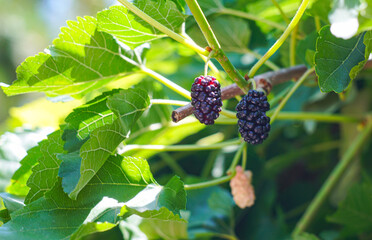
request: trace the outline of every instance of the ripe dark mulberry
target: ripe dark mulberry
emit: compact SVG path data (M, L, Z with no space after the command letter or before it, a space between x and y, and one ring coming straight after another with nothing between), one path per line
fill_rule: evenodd
M270 129L270 118L266 116L266 111L270 110L270 106L264 93L254 90L250 90L247 95L243 97L236 107L237 112L238 124L239 131L243 139L247 142L251 144L261 144L268 136Z
M214 124L214 120L215 120L219 117L219 113L221 110L222 103L221 96L220 83L214 77L210 76L200 76L195 79L191 89L191 103L194 109L194 114L197 119L202 123L209 125Z

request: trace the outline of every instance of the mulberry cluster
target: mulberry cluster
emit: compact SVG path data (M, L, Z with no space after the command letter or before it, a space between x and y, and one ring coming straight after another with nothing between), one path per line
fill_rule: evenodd
M222 103L221 96L220 83L214 77L210 76L201 76L196 78L192 86L191 91L191 95L192 99L191 103L194 109L194 114L197 119L202 123L209 125L214 124L214 120L215 120L219 117L219 113L221 110Z
M251 144L261 144L268 136L270 129L270 118L266 116L266 111L270 110L270 106L264 93L254 90L250 90L246 96L239 102L236 108L237 112L238 123L239 131L243 139L247 142Z

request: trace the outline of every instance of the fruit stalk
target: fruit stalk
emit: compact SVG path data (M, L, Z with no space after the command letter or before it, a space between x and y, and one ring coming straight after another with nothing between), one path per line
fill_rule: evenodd
M225 54L220 45L212 29L200 7L196 0L185 0L190 9L203 34L207 41L209 45L215 52L214 57L220 64L224 70L229 76L239 87L245 93L247 93L249 89L249 85L241 74L237 70L232 64Z

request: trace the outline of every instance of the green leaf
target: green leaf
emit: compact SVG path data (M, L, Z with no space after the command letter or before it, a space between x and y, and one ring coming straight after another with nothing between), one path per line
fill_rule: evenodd
M99 88L111 81L115 80L139 70L139 65L143 62L141 61L144 45L133 51L123 44L119 44L115 38L107 33L99 32L97 29L96 19L89 17L84 18L78 18L78 21L67 21L67 27L62 27L60 37L55 39L52 46L47 49L47 53L40 53L36 56L27 58L17 70L17 79L10 87L3 87L4 92L8 95L13 95L31 92L45 92L48 96L69 95L78 98L82 97L92 90Z
M302 40L298 43L297 50L297 55L308 67L312 67L314 64L314 58L316 47L316 40L318 36L317 32L315 31L313 32L305 37L306 38Z
M1 204L0 205L0 222L6 223L7 222L11 220L10 214L15 211L23 207L24 207L24 205L22 201L9 194L5 193L0 193L0 203L3 203ZM1 223L0 225L1 227Z
M94 233L100 232L104 232L109 230L117 226L117 224L113 224L108 222L89 222L82 226L85 226L80 228L68 239L73 240L77 240Z
M179 218L178 215L175 215L164 207L157 211L148 211L143 214L137 214L145 219L143 219L140 225L140 229L146 234L149 239L188 239L187 228L187 222L184 220Z
M20 128L14 132L6 132L0 136L0 192L4 191L11 181L12 176L14 172L19 171L19 177L30 170L32 166L22 167L24 163L23 159L26 155L28 150L38 144L37 143L45 138L50 129L38 129L33 131L25 129ZM23 178L21 183L18 184L13 194L18 195L23 195L27 194L28 188L21 185L26 183ZM34 165L36 159L32 159L30 164ZM20 160L22 164L20 170L16 169L20 167ZM34 157L37 157L35 153Z
M147 42L162 38L167 36L131 12L123 6L114 6L109 9L98 13L97 17L99 29L101 31L106 32L116 37L121 41L132 48ZM185 19L184 15L179 11L175 3L169 0L154 1L150 0L139 0L134 2L135 5L145 13L168 28L177 33L181 31L181 26Z
M28 173L37 162L38 159L41 154L40 145L42 143L39 143L39 146L34 147L27 151L27 154L20 162L21 165L13 175L12 178L14 180L19 180L24 174ZM41 142L45 142L48 140L44 140Z
M108 97L119 92L119 88L108 92L105 92L99 96L83 105L73 110L73 112L69 114L65 120L66 124L62 138L66 142L64 146L65 150L72 152L80 149L81 145L87 140L91 132L96 129L107 124L112 124L116 118L115 114L109 109L106 102Z
M317 42L317 51L315 55L316 72L318 79L320 89L325 92L335 91L337 93L344 91L348 86L350 82L363 67L357 64L365 61L365 46L363 43L364 34L361 34L356 37L346 40L340 39L333 36L330 31L330 27L326 26L321 29ZM358 69L353 69L356 65Z
M32 173L27 182L27 186L31 188L25 199L25 203L28 204L42 197L45 193L53 188L58 179L57 180L59 166L61 161L57 158L57 154L63 153L63 142L61 137L63 131L59 130L49 135L48 136L48 140L39 143L40 149L41 154L38 160L38 164L32 168Z
M363 42L366 47L365 52L365 58L368 59L370 54L372 53L372 31L368 31L367 33L366 31Z
M164 236L169 236L169 239L178 239L181 235L182 238L187 236L187 227L186 221L180 218L175 212L177 213L186 206L186 194L182 183L178 177L173 177L164 187L153 185L149 185L129 201L125 203L121 203L114 199L105 197L93 208L81 227L73 235L72 239L78 239L83 236L97 232L104 229L108 230L115 226L121 220L126 219L132 215L136 215L142 218L141 226L148 232L160 232L164 233ZM151 238L156 238L157 235L147 235ZM127 169L127 173L132 170Z
M92 209L105 197L112 198L120 202L127 202L135 196L146 187L149 183L155 183L146 160L131 158L125 158L118 156L111 156L97 173L81 192L76 200L72 200L63 192L60 181L44 196L26 206L22 209L11 214L12 220L0 227L0 237L7 240L20 239L36 239L40 240L59 239L69 239L72 234L82 225ZM132 165L132 168L121 168L128 165Z
M11 180L11 184L7 188L7 192L20 196L25 196L27 195L29 191L29 187L26 185L28 180L32 173L32 167L36 165L38 160L41 155L40 145L35 147L34 147L27 151L27 154L25 158L20 161L21 165L13 175ZM48 140L43 140L44 143Z
M226 236L229 235L234 236L234 217L233 212L234 202L230 194L226 190L219 187L211 187L198 190L193 190L188 192L187 201L187 210L190 211L190 215L188 229L191 238L196 238L204 236L218 236L221 234Z
M349 191L347 195L345 200L341 203L337 211L333 215L328 218L329 221L343 225L347 229L349 233L358 234L365 232L370 232L372 228L372 184L358 184L353 186Z
M0 197L3 201L3 203L5 207L9 212L10 213L14 212L25 206L23 202L15 197L9 194L5 193L0 193Z
M80 150L80 155L82 159L80 171L80 176L79 181L72 192L70 192L70 197L75 199L79 193L103 165L109 156L115 151L118 146L128 135L131 129L141 115L148 107L150 103L150 99L145 91L140 89L129 89L127 90L121 90L107 99L107 105L115 114L117 118L112 124L108 124L98 128L92 132L88 141L84 143Z
M174 176L174 177L170 179L166 185L164 186L163 190L159 196L158 201L159 206L164 206L171 211L176 214L180 214L178 210L185 209L186 207L186 192L184 189L184 185L183 183L178 176Z

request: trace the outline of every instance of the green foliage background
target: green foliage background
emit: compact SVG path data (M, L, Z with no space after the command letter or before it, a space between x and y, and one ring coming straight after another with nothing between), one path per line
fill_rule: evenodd
M290 235L298 221L335 166L353 144L358 133L369 131L370 119L372 82L371 69L362 70L372 51L371 30L372 2L353 0L344 5L339 1L311 1L296 31L257 73L262 73L301 64L315 68L318 81L311 77L297 90L284 107L283 112L295 114L317 113L329 116L347 116L358 121L325 121L308 118L294 119L281 117L273 124L269 139L263 145L247 147L247 168L253 172L253 185L257 194L254 207L241 210L236 207L227 183L190 191L187 186L223 177L229 168L239 147L237 127L235 121L222 116L217 124L206 127L190 117L177 124L171 123L171 113L175 106L151 104L152 99L188 100L167 84L167 79L188 90L194 78L204 73L204 62L193 50L172 40L121 5L109 7L110 1L76 1L69 6L67 15L70 20L56 33L57 26L44 24L52 12L48 1L1 1L0 19L8 24L0 28L0 79L2 89L0 113L0 239L284 239L372 239L372 187L371 140L366 139L325 203L321 206L306 233ZM272 1L198 0L227 56L241 74L246 74L281 35L288 24ZM205 47L207 43L183 0L135 0L134 5L171 30L183 36L187 33L198 45ZM357 19L359 24L353 37L346 39L337 38L331 33L333 25L347 19ZM268 97L274 110L296 82L289 81L275 86ZM284 0L278 2L287 17L292 18L299 7L300 1ZM230 77L222 71L216 61L212 60L219 69L218 77L223 87L232 84ZM223 102L225 108L234 111L237 99ZM199 145L217 146L203 151L196 151ZM190 147L185 151L174 151L178 146ZM144 147L149 145L163 146L157 150ZM349 13L340 18L340 10Z

